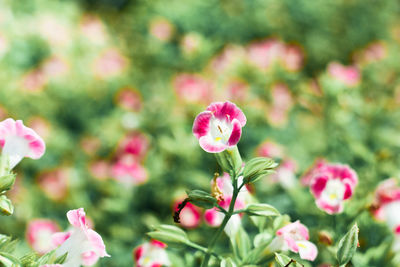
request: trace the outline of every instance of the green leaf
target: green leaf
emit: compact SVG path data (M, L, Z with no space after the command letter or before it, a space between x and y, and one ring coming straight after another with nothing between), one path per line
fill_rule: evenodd
M248 204L245 209L245 212L250 215L261 216L269 217L274 216L280 216L280 214L278 210L272 206L267 204L261 203L250 203L252 204Z
M278 264L282 267L304 267L303 265L299 263L287 256L283 254L275 253L275 259Z
M10 254L4 252L0 252L0 265L6 267L17 267L21 266L21 264L19 260L17 258Z
M243 228L244 227L239 227L238 231L236 233L231 239L232 246L234 246L236 247L240 257L242 259L246 257L251 248L251 244L249 236Z
M210 194L204 191L200 190L191 190L193 191L188 191L187 194L190 202L195 205L206 209L210 209L217 205L217 200Z
M272 170L278 165L273 160L268 158L262 157L252 158L249 162L247 162L244 168L243 175L245 183L253 183L263 177L275 171Z
M342 238L339 242L338 246L337 257L339 265L344 265L348 263L350 261L354 254L357 248L358 242L358 235L359 229L356 223Z
M181 229L175 226L169 225L161 225L156 227L154 231L147 233L147 235L154 239L155 239L168 244L185 244L189 242L189 240L185 232Z
M221 267L235 267L237 266L234 261L230 258L226 258L222 260L220 266Z
M65 261L68 255L68 252L67 252L62 255L56 258L56 261L55 259L54 264L63 264Z
M0 211L3 215L7 215L8 216L13 214L14 207L13 206L11 200L8 199L5 195L1 195L0 198Z

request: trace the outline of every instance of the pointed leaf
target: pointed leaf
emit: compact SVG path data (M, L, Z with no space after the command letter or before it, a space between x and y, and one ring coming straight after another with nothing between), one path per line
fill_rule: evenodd
M350 261L354 254L357 248L358 242L358 235L359 229L356 223L343 237L339 242L338 246L337 257L339 264L340 265L344 265L348 263Z

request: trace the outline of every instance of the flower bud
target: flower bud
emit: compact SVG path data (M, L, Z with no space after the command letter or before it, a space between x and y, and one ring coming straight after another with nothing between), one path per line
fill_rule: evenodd
M216 153L216 158L223 171L229 173L233 170L238 173L242 167L242 163L243 163L238 149L236 145L233 147L225 150L219 153Z
M3 176L0 176L0 192L10 190L15 181L15 177L16 178L14 174L11 173Z
M243 171L244 181L247 183L252 183L265 176L273 172L273 168L274 168L278 165L273 160L268 158L262 157L258 157L252 159L248 162L246 164Z
M13 214L14 207L13 206L10 200L4 195L3 195L1 196L0 197L0 211L3 215L7 215L8 216Z

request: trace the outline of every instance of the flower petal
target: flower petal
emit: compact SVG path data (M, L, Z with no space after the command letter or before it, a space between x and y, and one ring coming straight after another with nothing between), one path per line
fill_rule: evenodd
M76 227L81 228L85 226L86 224L86 220L85 213L83 208L78 208L80 209L71 210L67 212L67 217L70 224Z
M239 142L241 135L242 131L240 122L236 119L233 119L232 122L232 126L233 128L231 134L227 143L228 146L234 146Z
M204 136L209 132L209 128L210 120L212 116L212 113L209 111L204 111L197 115L197 117L195 118L192 130L196 138L200 139L200 137Z
M302 240L304 241L296 241L299 251L300 258L312 261L314 261L317 256L318 252L317 247L313 243L306 240Z
M321 175L321 176L316 177L312 180L310 188L312 193L313 193L316 198L319 198L323 190L324 190L329 179L329 177L325 175Z
M229 118L230 121L234 120L232 119L237 119L240 123L241 127L244 127L246 123L246 118L244 114L241 109L237 107L234 103L227 101L225 102L215 102L211 104L207 107L207 110L212 112L216 118L221 119L225 119Z
M220 142L216 141L214 141L210 135L208 135L200 137L199 142L200 146L207 152L212 153L218 153L224 151L228 146Z
M104 243L101 237L98 233L91 229L88 229L87 234L88 239L91 245L91 246L98 256L103 257L109 257L111 256L107 254Z

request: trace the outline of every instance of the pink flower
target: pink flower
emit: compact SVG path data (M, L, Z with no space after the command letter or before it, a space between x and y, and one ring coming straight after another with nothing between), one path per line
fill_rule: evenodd
M245 82L238 79L233 79L228 82L224 89L224 99L230 100L231 101L243 103L246 102L248 96L249 90L249 85Z
M135 132L128 135L123 138L118 146L117 153L120 154L126 154L134 156L137 159L142 159L146 154L149 148L149 142L147 137L143 134L139 132Z
M308 186L312 183L311 182L315 175L319 173L325 169L327 164L326 160L322 159L323 158L319 158L317 159L316 159L313 165L305 172L300 181L302 185L307 186Z
M253 43L248 46L248 61L257 67L262 70L265 70L269 68L276 62L279 60L283 52L284 52L285 46L282 42L276 39L268 39Z
M343 202L351 197L358 182L358 178L356 172L347 165L339 164L331 164L329 163L318 169L314 174L311 181L310 189L316 200L317 206L329 214L339 213L343 211Z
M56 201L60 201L64 199L67 195L68 191L68 181L71 174L69 169L65 168L59 168L41 173L37 178L38 186L46 195L49 198Z
M23 125L23 122L20 120L15 121L10 118L0 122L0 146L2 149L2 154L8 157L9 161L9 166L12 170L24 157L28 157L34 159L39 159L44 154L45 150L45 144L41 137L37 133L31 129Z
M293 159L288 158L284 159L276 170L277 171L269 176L270 181L277 183L280 183L281 186L285 188L291 188L295 187L297 182L295 174L297 168L297 164L296 163Z
M120 182L126 185L137 185L142 184L147 181L148 176L146 169L142 166L130 155L126 155L120 159L112 165L111 170L111 176Z
M296 45L286 45L283 51L282 56L282 62L285 68L290 71L297 71L301 68L303 64L303 60L304 56L302 51L300 47Z
M105 246L101 237L98 233L91 229L87 224L85 213L83 207L78 209L68 211L67 216L68 220L72 227L70 231L53 234L53 243L60 246L56 250L56 255L60 256L68 253L67 257L63 265L65 267L75 267L83 265L88 266L94 265L100 257L110 257L105 250Z
M268 140L267 140L260 144L256 150L256 155L260 157L278 158L282 158L284 154L284 150L282 146L272 141Z
M240 46L230 45L229 45L224 48L222 52L211 60L209 67L213 73L217 74L221 74L225 72L230 72L243 62L243 60L246 56L246 52L244 48Z
M312 261L315 260L318 253L317 247L313 243L309 241L309 235L307 227L302 224L298 221L297 221L280 228L276 233L277 237L275 237L268 247L269 251L285 250L289 250L298 254L299 252L300 258Z
M86 38L91 42L99 45L104 44L107 38L107 34L105 30L104 26L101 20L97 17L92 15L87 15L87 14L83 16L81 23L80 28L82 35Z
M110 48L105 51L94 61L93 68L95 75L100 78L105 79L113 77L118 75L122 73L123 69L127 66L127 59L116 49Z
M233 193L233 187L232 183L231 178L228 173L224 173L224 175L212 181L212 190L214 195L216 195L219 200L219 205L223 208L227 210L229 207L232 199ZM205 220L207 224L213 227L218 227L222 222L225 216L222 212L219 212L217 208L207 209L204 215ZM241 224L241 218L242 214L236 214L231 217L226 226L224 230L227 235L231 237L235 235ZM239 193L235 202L234 206L234 210L244 209L246 205L250 200L250 195L246 187L243 187ZM240 185L243 177L239 177L238 184Z
M360 81L361 79L361 75L358 69L354 66L345 66L337 62L333 62L328 65L328 72L330 76L339 81L350 87L353 86L357 85Z
M167 20L163 18L156 18L151 21L149 30L151 35L157 39L163 42L165 42L169 41L173 34L174 30L174 28L172 24Z
M171 266L171 263L165 250L166 246L165 244L159 241L155 240L151 240L150 242L147 242L139 246L133 251L134 259L135 263L137 267L152 267Z
M51 131L51 127L49 122L44 118L37 116L33 116L35 117L31 117L28 122L28 126L34 130L36 132L46 141L49 136Z
M92 136L86 136L82 138L80 142L80 145L83 151L88 155L94 155L98 150L101 146L101 141L98 137Z
M176 76L173 81L173 85L178 99L183 101L186 103L203 103L207 102L211 100L211 95L213 88L213 86L211 82L198 75L192 74L184 73Z
M393 178L382 181L379 185L375 193L375 204L376 208L374 214L376 218L386 222L390 229L392 229L395 233L400 234L400 215L398 211L400 210L400 188L396 179Z
M124 109L137 112L142 108L142 98L140 94L137 90L127 87L120 89L116 95L115 100L118 105Z
M200 113L195 119L193 126L193 133L199 140L199 144L206 152L213 153L217 153L234 146L239 142L241 136L242 130L246 123L246 118L242 111L234 104L228 101L226 102L215 102L207 107L206 111Z
M287 120L288 116L288 112L289 112L293 105L293 98L291 94L290 89L284 84L280 83L272 86L271 91L271 95L272 101L271 106L267 114L268 119L270 123L276 126L281 126L285 124Z
M47 83L47 77L45 73L41 68L37 68L30 71L25 74L22 78L22 88L29 91L40 91Z
M26 234L26 239L29 244L33 249L35 251L40 254L44 254L50 251L56 247L52 243L52 235L60 230L59 226L54 222L50 220L42 219L35 219L30 221L27 227Z
M51 57L45 61L42 67L43 69L43 73L49 78L55 78L63 76L67 72L69 67L68 66L66 62L61 58L57 56L53 56Z
M110 174L110 166L108 161L104 160L98 160L91 162L89 165L89 170L92 176L97 179L100 180L104 180L108 178Z
M198 50L201 44L202 38L202 36L197 33L193 32L194 33L189 33L184 36L181 41L181 49L183 50L184 54L190 55L196 53Z
M201 213L198 207L189 202L185 205L185 206L181 211L179 215L180 221L181 226L187 228L194 228L198 227L201 221ZM174 205L174 208L175 212L178 208L178 205L182 202L182 198L181 200L176 201Z

